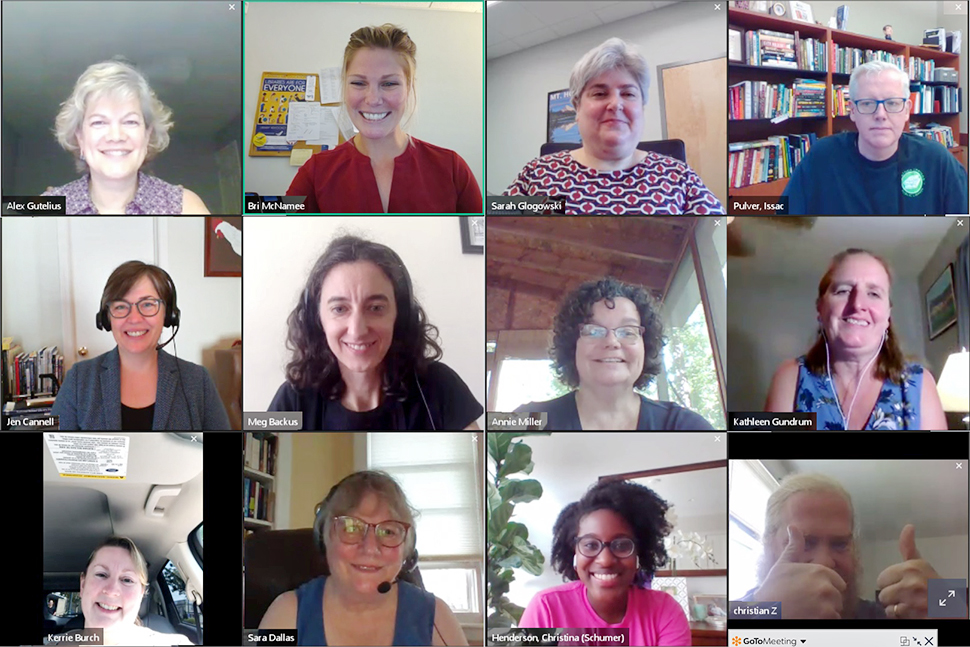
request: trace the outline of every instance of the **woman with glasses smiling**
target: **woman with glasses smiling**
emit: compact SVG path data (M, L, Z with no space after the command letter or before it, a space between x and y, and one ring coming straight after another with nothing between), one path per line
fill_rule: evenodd
M517 408L518 413L547 412L547 430L707 430L713 428L703 417L674 403L650 400L633 389L645 387L662 370L663 324L656 303L646 289L608 277L601 280L584 283L566 298L555 319L552 354L552 366L561 382L576 389L565 395L545 402L532 402Z
M230 423L213 381L204 367L176 358L161 350L177 333L180 321L175 285L166 270L138 261L128 261L112 271L103 292L100 309L96 316L97 329L111 332L117 344L115 349L93 359L75 364L67 374L55 401L52 413L59 417L59 430L231 430ZM174 328L171 338L163 344L157 344L165 326Z
M692 645L691 634L687 618L679 603L667 593L649 589L649 583L656 570L667 561L663 538L672 530L665 517L669 505L648 487L624 481L597 482L579 501L570 504L563 509L554 525L550 564L568 583L539 592L530 602L519 623L519 628L574 628L601 640L561 640L560 644L610 644L610 637L628 631L628 645Z
M278 596L263 616L258 629L296 629L298 645L468 645L456 616L444 601L425 590L416 569L417 561L414 512L398 483L385 472L363 471L351 474L335 485L317 508L313 529L316 546L326 557L330 575L318 577Z

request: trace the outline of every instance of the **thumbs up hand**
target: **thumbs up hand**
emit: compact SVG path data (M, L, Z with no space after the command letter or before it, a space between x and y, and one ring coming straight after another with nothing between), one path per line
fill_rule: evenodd
M819 564L803 563L806 542L801 532L794 524L787 527L789 539L785 549L769 572L761 586L754 594L754 601L781 601L781 618L788 619L823 618L840 619L846 583L835 570Z
M878 576L876 584L879 591L878 600L886 609L886 615L890 618L906 618L915 619L927 617L928 599L928 580L940 577L930 564L922 558L916 546L915 537L915 527L909 523L901 531L899 541L899 551L903 561L887 568Z

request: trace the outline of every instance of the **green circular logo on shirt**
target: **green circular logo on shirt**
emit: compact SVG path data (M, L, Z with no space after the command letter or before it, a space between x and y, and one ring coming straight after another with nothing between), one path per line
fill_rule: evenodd
M906 196L915 197L921 194L923 190L925 178L921 171L917 169L911 169L904 172L901 177L901 187L902 191Z

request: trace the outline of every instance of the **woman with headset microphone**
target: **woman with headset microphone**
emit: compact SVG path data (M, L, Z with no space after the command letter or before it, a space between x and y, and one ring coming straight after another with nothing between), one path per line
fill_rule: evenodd
M303 412L303 430L449 430L478 429L476 421L484 410L458 374L438 360L442 355L436 327L429 323L414 295L410 276L400 257L389 247L350 235L334 239L313 267L298 304L288 317L288 348L294 352L286 371L287 382L280 386L268 409L275 412Z
M313 529L316 546L325 555L330 574L316 578L278 596L263 616L258 629L296 629L298 645L468 645L457 618L445 602L424 589L416 570L417 559L414 512L399 484L385 472L363 471L351 474L336 484L317 508Z
M180 319L175 285L166 270L138 261L128 261L114 270L106 283L95 323L99 330L110 331L118 345L112 351L73 366L66 376L55 401L52 413L59 417L59 430L231 430L229 419L213 382L205 368L168 354L161 349L173 340L178 331ZM174 328L172 335L164 344L158 344L164 326Z

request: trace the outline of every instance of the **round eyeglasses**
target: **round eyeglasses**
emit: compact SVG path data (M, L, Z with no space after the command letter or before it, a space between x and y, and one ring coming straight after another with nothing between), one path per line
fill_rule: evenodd
M633 539L626 537L618 537L609 542L604 542L593 536L584 536L576 539L576 546L580 554L589 558L596 558L607 546L614 557L621 559L631 557L636 551L636 545Z
M153 298L141 299L135 305L122 300L111 301L106 306L111 317L120 319L126 317L130 314L132 306L134 305L142 316L148 317L156 315L160 309L161 300Z
M387 548L394 548L399 546L405 541L410 525L403 522L392 520L383 521L375 524L369 523L352 516L337 516L333 518L335 531L339 540L346 544L359 544L363 542L370 528L374 528L375 536L380 545Z
M903 111L906 102L906 98L889 98L891 99L880 100L866 99L853 101L859 113L864 114L873 114L877 111L880 104L883 104L887 113L898 113Z
M635 326L629 325L611 329L595 324L585 324L580 327L580 336L589 339L605 339L610 331L614 332L617 340L621 343L629 345L637 343L641 338L645 330L644 326Z

